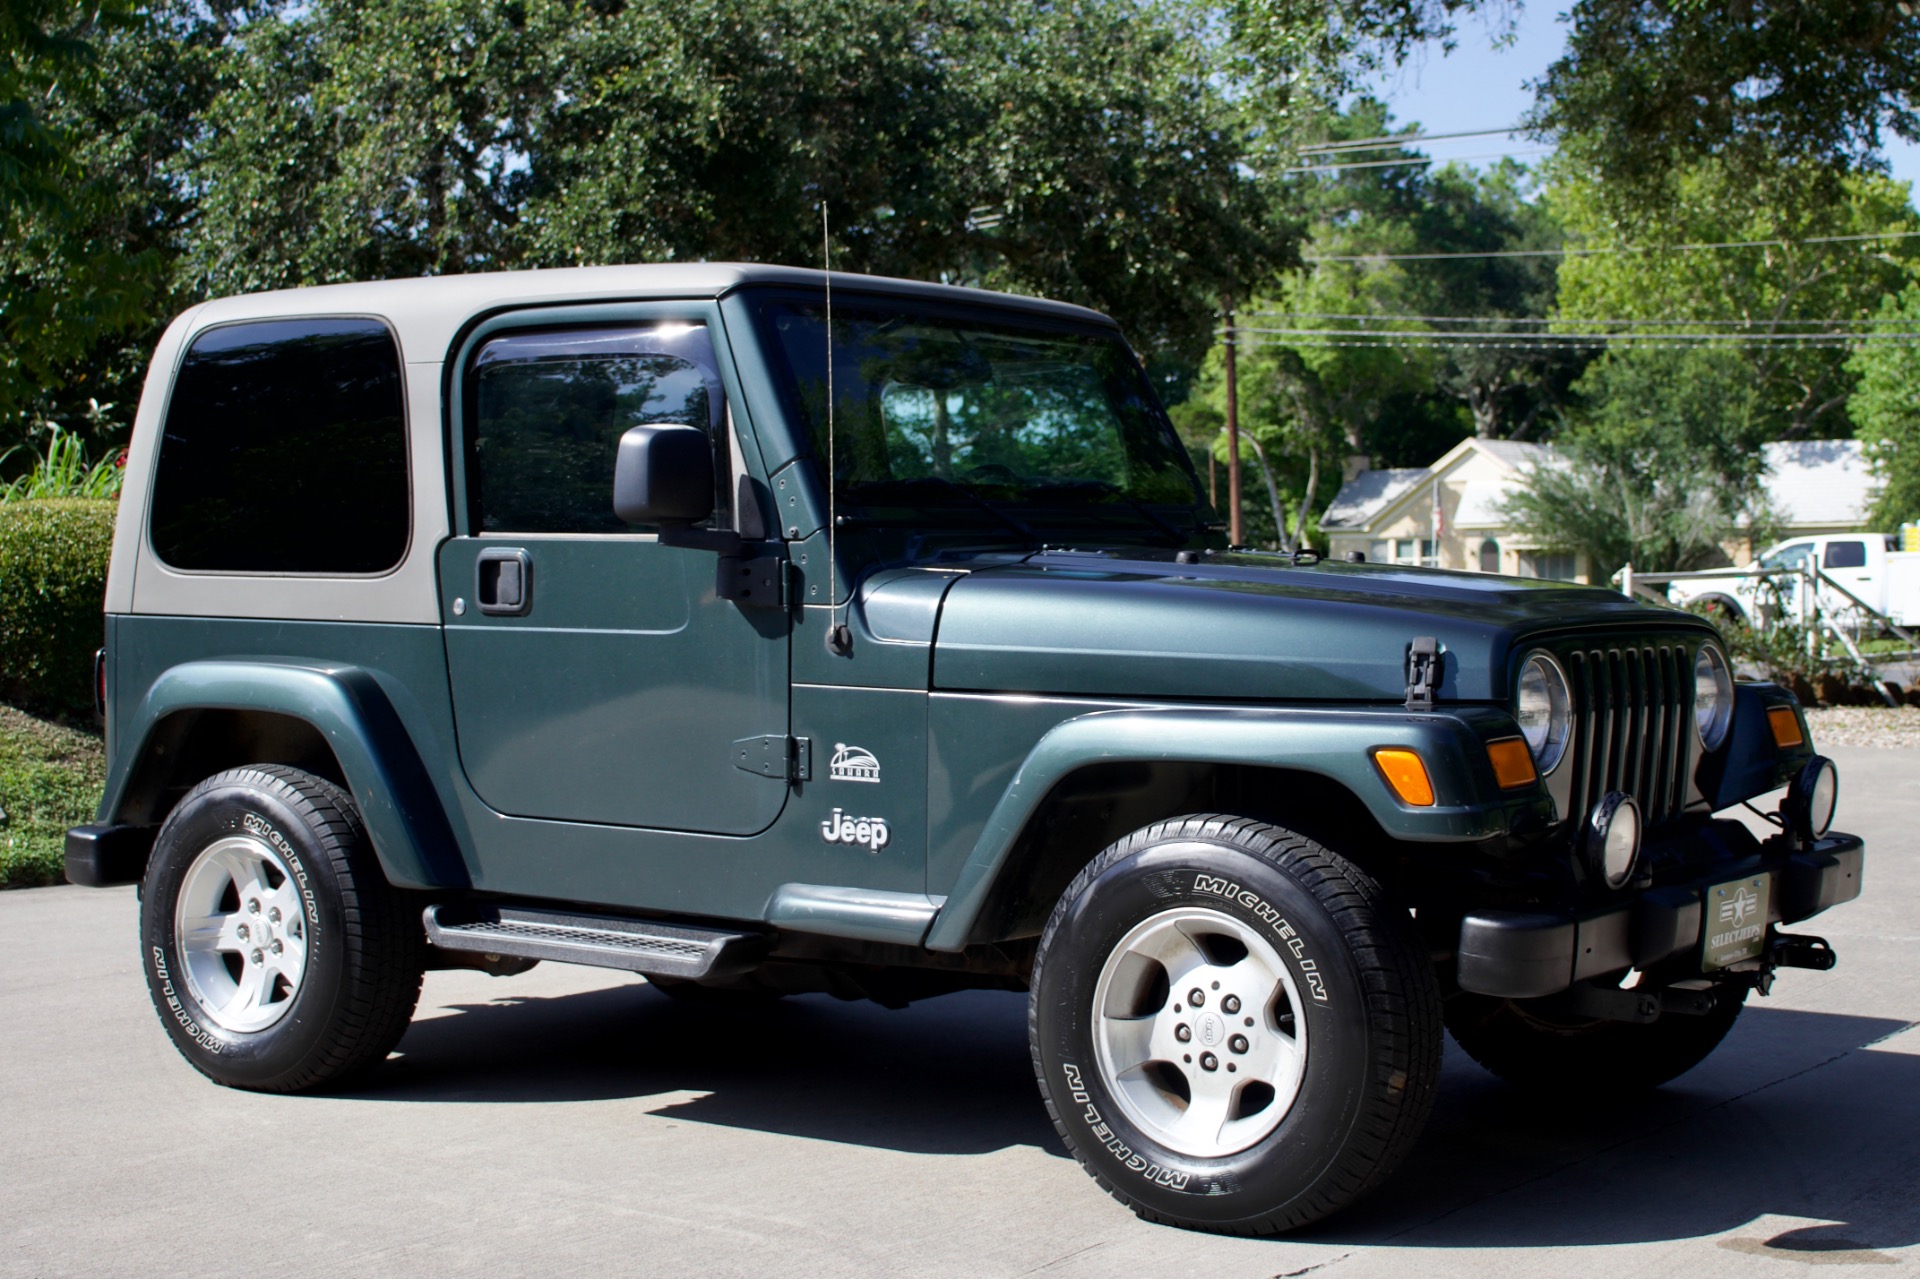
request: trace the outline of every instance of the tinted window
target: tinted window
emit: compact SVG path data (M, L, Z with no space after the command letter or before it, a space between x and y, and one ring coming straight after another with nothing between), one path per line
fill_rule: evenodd
M202 334L189 349L176 380L165 423L152 502L151 535L155 552L169 565L192 570L276 573L376 574L395 567L407 549L410 505L400 359L395 342L384 325L365 319L302 319L225 326Z
M724 443L724 400L705 327L674 323L645 329L590 329L506 335L486 342L474 356L468 375L470 405L468 491L475 527L484 532L632 532L612 510L614 466L620 436L632 426L665 422L700 427L716 442L716 513L725 513L729 466Z
M1149 502L1194 506L1199 498L1196 478L1169 421L1145 383L1137 359L1116 334L1026 324L1008 314L948 315L909 302L860 298L835 305L830 359L835 418L837 483L841 497L870 507L906 500L978 507L981 500L1041 505ZM790 410L811 434L815 456L825 458L829 344L823 308L812 303L771 300L755 308Z
M1864 567L1866 563L1866 550L1864 541L1849 541L1828 542L1824 558L1824 566L1829 569L1840 569Z

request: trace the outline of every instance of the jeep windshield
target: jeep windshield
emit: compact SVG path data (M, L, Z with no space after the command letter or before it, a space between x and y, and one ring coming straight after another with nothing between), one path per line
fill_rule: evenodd
M1167 416L1150 391L1136 357L1116 334L1009 315L858 295L835 299L831 353L836 498L842 512L861 522L884 524L962 523L1007 529L1034 540L1045 530L1092 530L1178 543L1196 536L1205 512L1193 467ZM828 340L822 303L774 297L757 302L754 314L786 403L823 465L827 458Z

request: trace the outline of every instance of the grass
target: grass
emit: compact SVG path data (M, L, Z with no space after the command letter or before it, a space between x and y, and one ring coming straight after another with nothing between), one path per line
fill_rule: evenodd
M64 882L63 849L66 828L93 820L104 780L104 743L96 733L0 704L0 811L0 889L40 886Z

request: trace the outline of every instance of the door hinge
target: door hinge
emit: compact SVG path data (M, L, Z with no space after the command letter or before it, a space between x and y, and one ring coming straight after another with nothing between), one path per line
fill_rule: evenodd
M1419 636L1412 640L1408 648L1406 703L1407 710L1430 711L1434 708L1435 697L1442 673L1441 648L1436 636Z
M758 775L793 782L810 781L810 738L781 735L767 735L737 740L732 746L734 767Z
M718 598L734 602L744 607L784 609L788 604L788 562L783 556L772 555L751 558L744 556L721 556L718 561L716 591Z

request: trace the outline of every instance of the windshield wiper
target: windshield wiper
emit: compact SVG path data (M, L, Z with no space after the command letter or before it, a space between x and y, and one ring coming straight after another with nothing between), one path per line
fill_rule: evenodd
M911 479L883 481L859 485L848 493L848 497L860 496L873 497L877 489L881 494L927 488L957 494L1030 542L1040 542L1040 537L1034 529L1002 508L967 488L943 477L930 475Z

